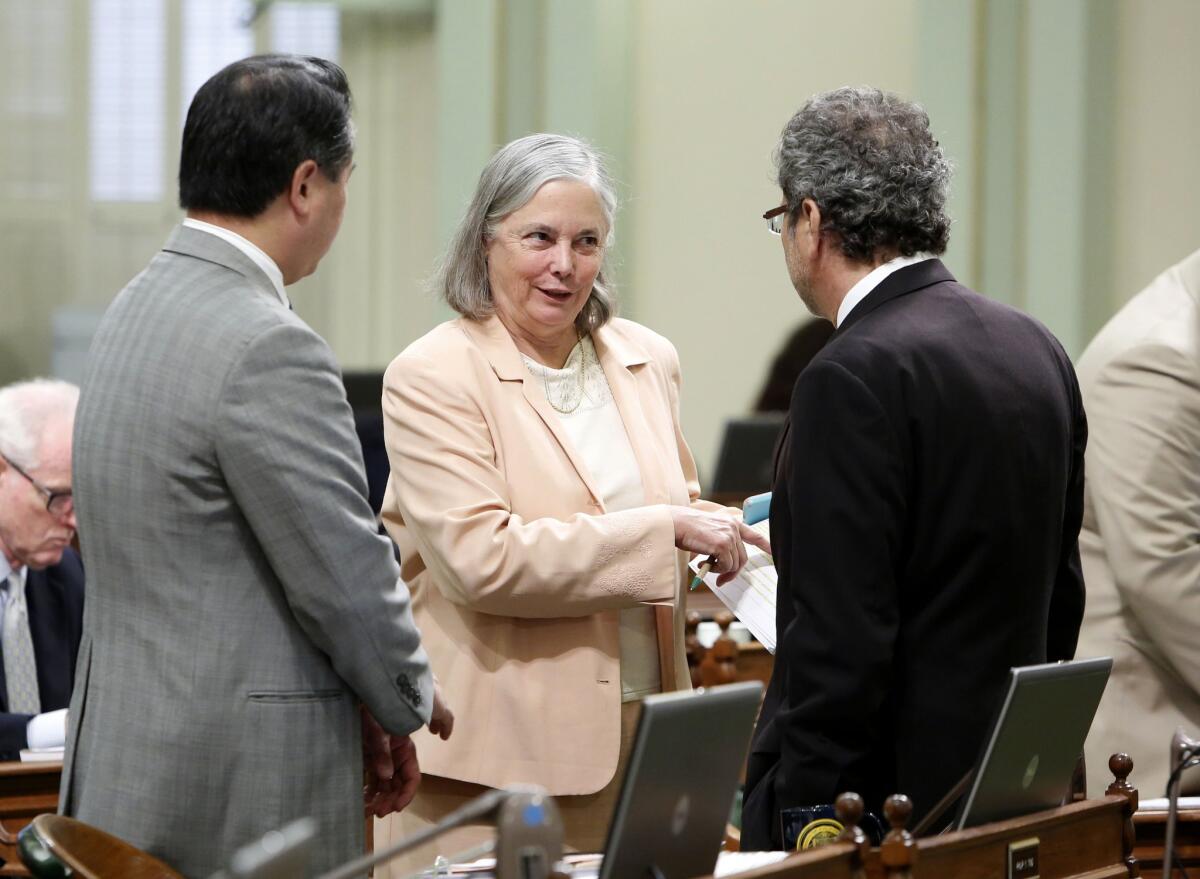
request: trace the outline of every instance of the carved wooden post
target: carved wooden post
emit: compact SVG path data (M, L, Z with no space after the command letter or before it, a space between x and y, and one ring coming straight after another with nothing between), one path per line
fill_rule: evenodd
M728 635L728 629L734 619L733 614L727 611L720 611L714 618L721 630L720 634L714 644L708 650L700 666L700 675L703 686L708 687L732 683L737 680L737 644Z
M884 807L885 816L891 828L885 836L880 847L880 859L884 867L885 875L889 879L910 879L913 865L917 857L917 849L915 839L906 827L912 812L912 803L906 795L895 794L887 798Z
M1138 807L1138 790L1127 780L1133 768L1133 762L1130 756L1124 753L1118 753L1111 756L1108 765L1115 778L1106 790L1106 794L1123 796L1126 800L1123 834L1123 854L1129 877L1140 877L1139 863L1133 854L1135 835L1133 816Z
M701 621L701 616L699 612L694 610L687 613L685 619L685 651L692 687L696 688L701 686L700 666L705 654L705 649L700 643L696 632Z
M867 853L870 847L870 842L866 834L859 825L864 811L863 799L856 793L848 792L838 795L835 804L835 815L844 828L838 838L839 842L852 842L856 848L851 865L854 879L865 879L866 874L865 869Z

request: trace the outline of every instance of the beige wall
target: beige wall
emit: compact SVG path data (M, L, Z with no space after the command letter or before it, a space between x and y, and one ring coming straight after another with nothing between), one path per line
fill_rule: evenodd
M1119 6L1116 105L1110 129L1115 141L1114 299L1109 310L1114 310L1162 270L1200 248L1200 98L1200 4L1192 0L1123 0Z
M633 232L625 284L631 316L668 336L678 346L684 370L683 416L685 433L704 471L711 476L723 417L748 412L779 343L807 314L789 283L778 238L768 234L760 214L781 201L770 156L784 124L808 94L848 83L872 83L909 94L914 76L913 2L798 3L787 0L736 4L737 15L721 0L658 0L637 6L631 199L622 216L622 234Z

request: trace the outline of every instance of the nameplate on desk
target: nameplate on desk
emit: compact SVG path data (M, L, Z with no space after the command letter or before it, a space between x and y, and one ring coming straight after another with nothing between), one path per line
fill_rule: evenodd
M1008 847L1008 864L1007 875L1008 879L1039 879L1039 840L1036 836L1016 842L1010 843Z

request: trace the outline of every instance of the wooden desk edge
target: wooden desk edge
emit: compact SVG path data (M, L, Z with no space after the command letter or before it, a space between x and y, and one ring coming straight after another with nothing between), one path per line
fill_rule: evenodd
M918 840L921 851L933 851L945 846L965 843L986 844L1013 834L1028 833L1030 829L1030 822L1036 820L1040 831L1050 830L1057 826L1073 823L1079 820L1088 818L1102 806L1110 808L1120 816L1126 804L1125 797L1117 795L1107 795L1070 804L1042 812L957 831L940 836L924 837Z
M63 767L63 760L53 760L49 761L0 761L0 777L11 776L20 776L44 774L61 774Z

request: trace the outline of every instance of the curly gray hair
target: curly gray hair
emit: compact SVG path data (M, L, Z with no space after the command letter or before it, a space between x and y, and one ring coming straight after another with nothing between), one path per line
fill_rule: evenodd
M606 276L607 252L612 240L617 201L613 184L595 150L580 139L552 134L534 134L512 141L497 152L482 171L474 196L431 282L431 287L459 314L474 319L480 319L494 312L494 304L488 276L484 245L505 217L527 204L545 183L559 179L577 180L591 186L598 197L607 227L604 257L589 297L576 320L576 326L583 332L591 332L608 322L615 314L614 291Z
M867 262L881 250L897 249L905 257L919 252L944 253L949 240L950 220L944 209L952 168L930 130L928 114L918 105L878 89L846 87L812 97L785 125L775 157L779 184L794 222L805 198L814 200L822 213L822 230L837 234L842 252L849 258Z

